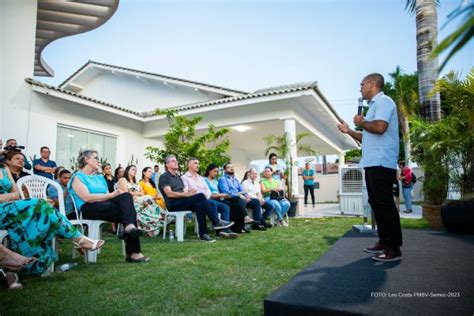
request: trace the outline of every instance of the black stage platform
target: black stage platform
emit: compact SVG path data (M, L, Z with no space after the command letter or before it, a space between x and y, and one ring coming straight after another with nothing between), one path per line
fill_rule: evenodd
M335 243L333 247L316 262L298 274L286 284L267 297L264 302L264 315L366 314L403 315L423 314L438 315L474 315L474 235L458 235L429 230L403 230L404 245L402 248L403 260L396 263L379 263L370 259L371 255L363 252L363 248L374 243L378 239L372 234L363 234L351 231Z

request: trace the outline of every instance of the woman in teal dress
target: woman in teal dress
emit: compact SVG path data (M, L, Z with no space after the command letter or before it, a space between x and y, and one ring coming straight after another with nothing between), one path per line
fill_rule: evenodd
M27 257L37 257L36 261L25 266L22 271L31 274L42 274L47 271L53 262L57 260L57 256L52 246L53 239L57 236L73 240L76 247L81 250L97 250L105 243L101 240L94 241L84 236L77 228L73 226L63 214L58 211L45 200L39 199L32 199L20 200L20 197L9 170L0 165L0 230L7 230L11 241L11 249L20 254Z

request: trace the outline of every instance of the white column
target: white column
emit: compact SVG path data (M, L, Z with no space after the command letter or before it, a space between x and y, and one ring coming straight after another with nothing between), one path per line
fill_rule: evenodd
M292 191L290 196L295 196L299 195L298 180L298 175L296 163L297 159L296 133L296 123L294 119L285 119L284 122L284 130L287 134L289 138L290 144L290 153L289 157L285 157L286 160L291 158L293 162L293 166L291 167L292 177Z
M345 153L341 152L343 153L339 153L339 167L343 166L345 163Z

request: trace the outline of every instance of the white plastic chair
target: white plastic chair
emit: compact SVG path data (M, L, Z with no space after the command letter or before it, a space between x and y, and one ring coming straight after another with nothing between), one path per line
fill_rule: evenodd
M185 218L187 215L192 213L191 211L187 210L183 211L176 211L174 212L168 211L168 216L172 215L173 216L175 217L175 221L176 237L178 242L183 242L186 229L186 222ZM166 223L167 221L165 220L165 224L163 228L163 239L167 238L166 237L167 224Z
M78 210L76 205L74 199L72 199L72 203L75 211L77 220L74 222L78 222L81 227L86 226L88 227L88 232L87 237L91 239L96 240L100 239L101 235L101 230L100 226L107 223L106 221L100 220L83 219L81 214ZM88 251L86 258L86 263L97 263L97 255L101 249L100 249L96 251ZM122 252L125 253L124 241L122 239ZM84 228L83 231L84 234Z
M270 216L270 224L273 226L275 226L275 223L277 219L277 216L275 212L273 211ZM290 222L289 224L289 217L287 213L284 216L289 227Z
M31 175L19 178L16 184L21 198L25 200L25 195L23 189L24 186L28 192L30 198L47 199L47 189L50 184L58 190L59 209L65 216L65 211L63 195L63 191L60 185L56 182L45 177L40 176L36 175ZM57 254L57 238L54 238L52 244L53 249ZM55 270L54 269L54 261L52 265L45 273L47 274Z

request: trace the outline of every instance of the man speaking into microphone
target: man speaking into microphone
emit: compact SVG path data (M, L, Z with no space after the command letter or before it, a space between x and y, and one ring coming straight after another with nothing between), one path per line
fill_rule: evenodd
M360 85L360 91L363 99L367 100L369 108L365 118L360 111L354 118L354 124L363 130L359 132L350 129L346 121L338 125L340 131L347 134L362 143L362 158L360 165L365 169L365 178L369 200L377 225L379 240L376 244L363 250L376 255L372 259L377 261L386 262L398 261L402 259L400 248L402 244L402 236L399 213L392 197L392 184L396 176L396 171L399 152L399 137L397 109L393 100L382 92L384 85L384 77L376 72L365 76Z

